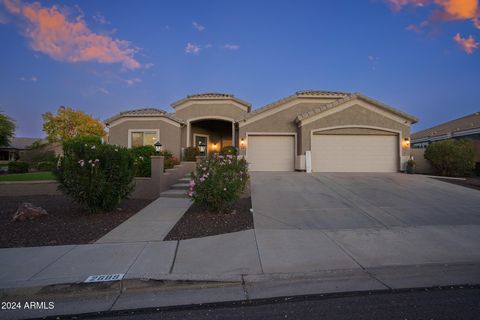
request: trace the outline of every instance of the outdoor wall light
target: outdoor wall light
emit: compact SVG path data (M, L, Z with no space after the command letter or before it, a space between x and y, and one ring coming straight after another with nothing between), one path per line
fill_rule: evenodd
M158 139L157 141L154 145L156 152L160 152L162 148L162 145Z
M198 144L199 151L203 154L204 154L206 150L206 146L202 144L204 143L201 141L199 141Z
M218 144L214 143L212 144L212 148L215 152L216 151L217 145Z
M245 146L245 142L244 138L241 138L240 143L240 147L244 148Z
M405 148L409 148L410 146L410 140L407 136L407 138L404 138L403 143L403 147Z

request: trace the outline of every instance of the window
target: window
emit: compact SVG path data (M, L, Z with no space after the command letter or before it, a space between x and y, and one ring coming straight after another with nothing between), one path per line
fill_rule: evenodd
M131 131L130 136L130 147L135 147L151 145L154 146L155 142L159 140L158 133L158 131L142 131L134 130L136 131Z

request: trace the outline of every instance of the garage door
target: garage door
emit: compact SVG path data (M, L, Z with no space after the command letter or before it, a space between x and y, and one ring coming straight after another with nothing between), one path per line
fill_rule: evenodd
M398 136L394 135L313 135L312 140L312 172L394 172L398 171Z
M247 160L249 163L249 171L294 171L294 163L295 141L294 136L270 135L272 136L262 135L257 136L249 134L247 144Z

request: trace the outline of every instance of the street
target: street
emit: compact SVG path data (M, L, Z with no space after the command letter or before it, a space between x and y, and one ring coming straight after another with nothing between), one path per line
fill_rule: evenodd
M365 319L371 320L385 319L480 319L480 287L461 287L442 289L429 289L394 292L365 293L338 295L326 295L306 296L224 305L213 305L174 309L144 310L113 313L101 316L81 317L75 319L98 319L107 320L112 319L132 320L155 319L175 320L186 319L227 319L231 320L248 319L328 319L356 320Z

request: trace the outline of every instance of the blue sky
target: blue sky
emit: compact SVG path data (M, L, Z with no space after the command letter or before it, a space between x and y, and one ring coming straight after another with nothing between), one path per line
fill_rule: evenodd
M0 108L17 121L17 136L43 136L41 113L54 111L61 105L74 107L103 120L121 111L141 107L159 107L171 112L170 103L192 93L207 92L228 92L251 103L255 109L303 89L333 90L363 93L421 118L414 131L480 110L480 87L478 78L480 67L478 4L475 0L475 15L464 13L438 18L432 18L451 9L438 4L445 0L368 1L90 1L43 1L39 2L0 0L0 38L3 44L0 54ZM56 18L67 26L58 32L42 28L50 22L46 18ZM93 47L87 52L79 50L86 44Z

